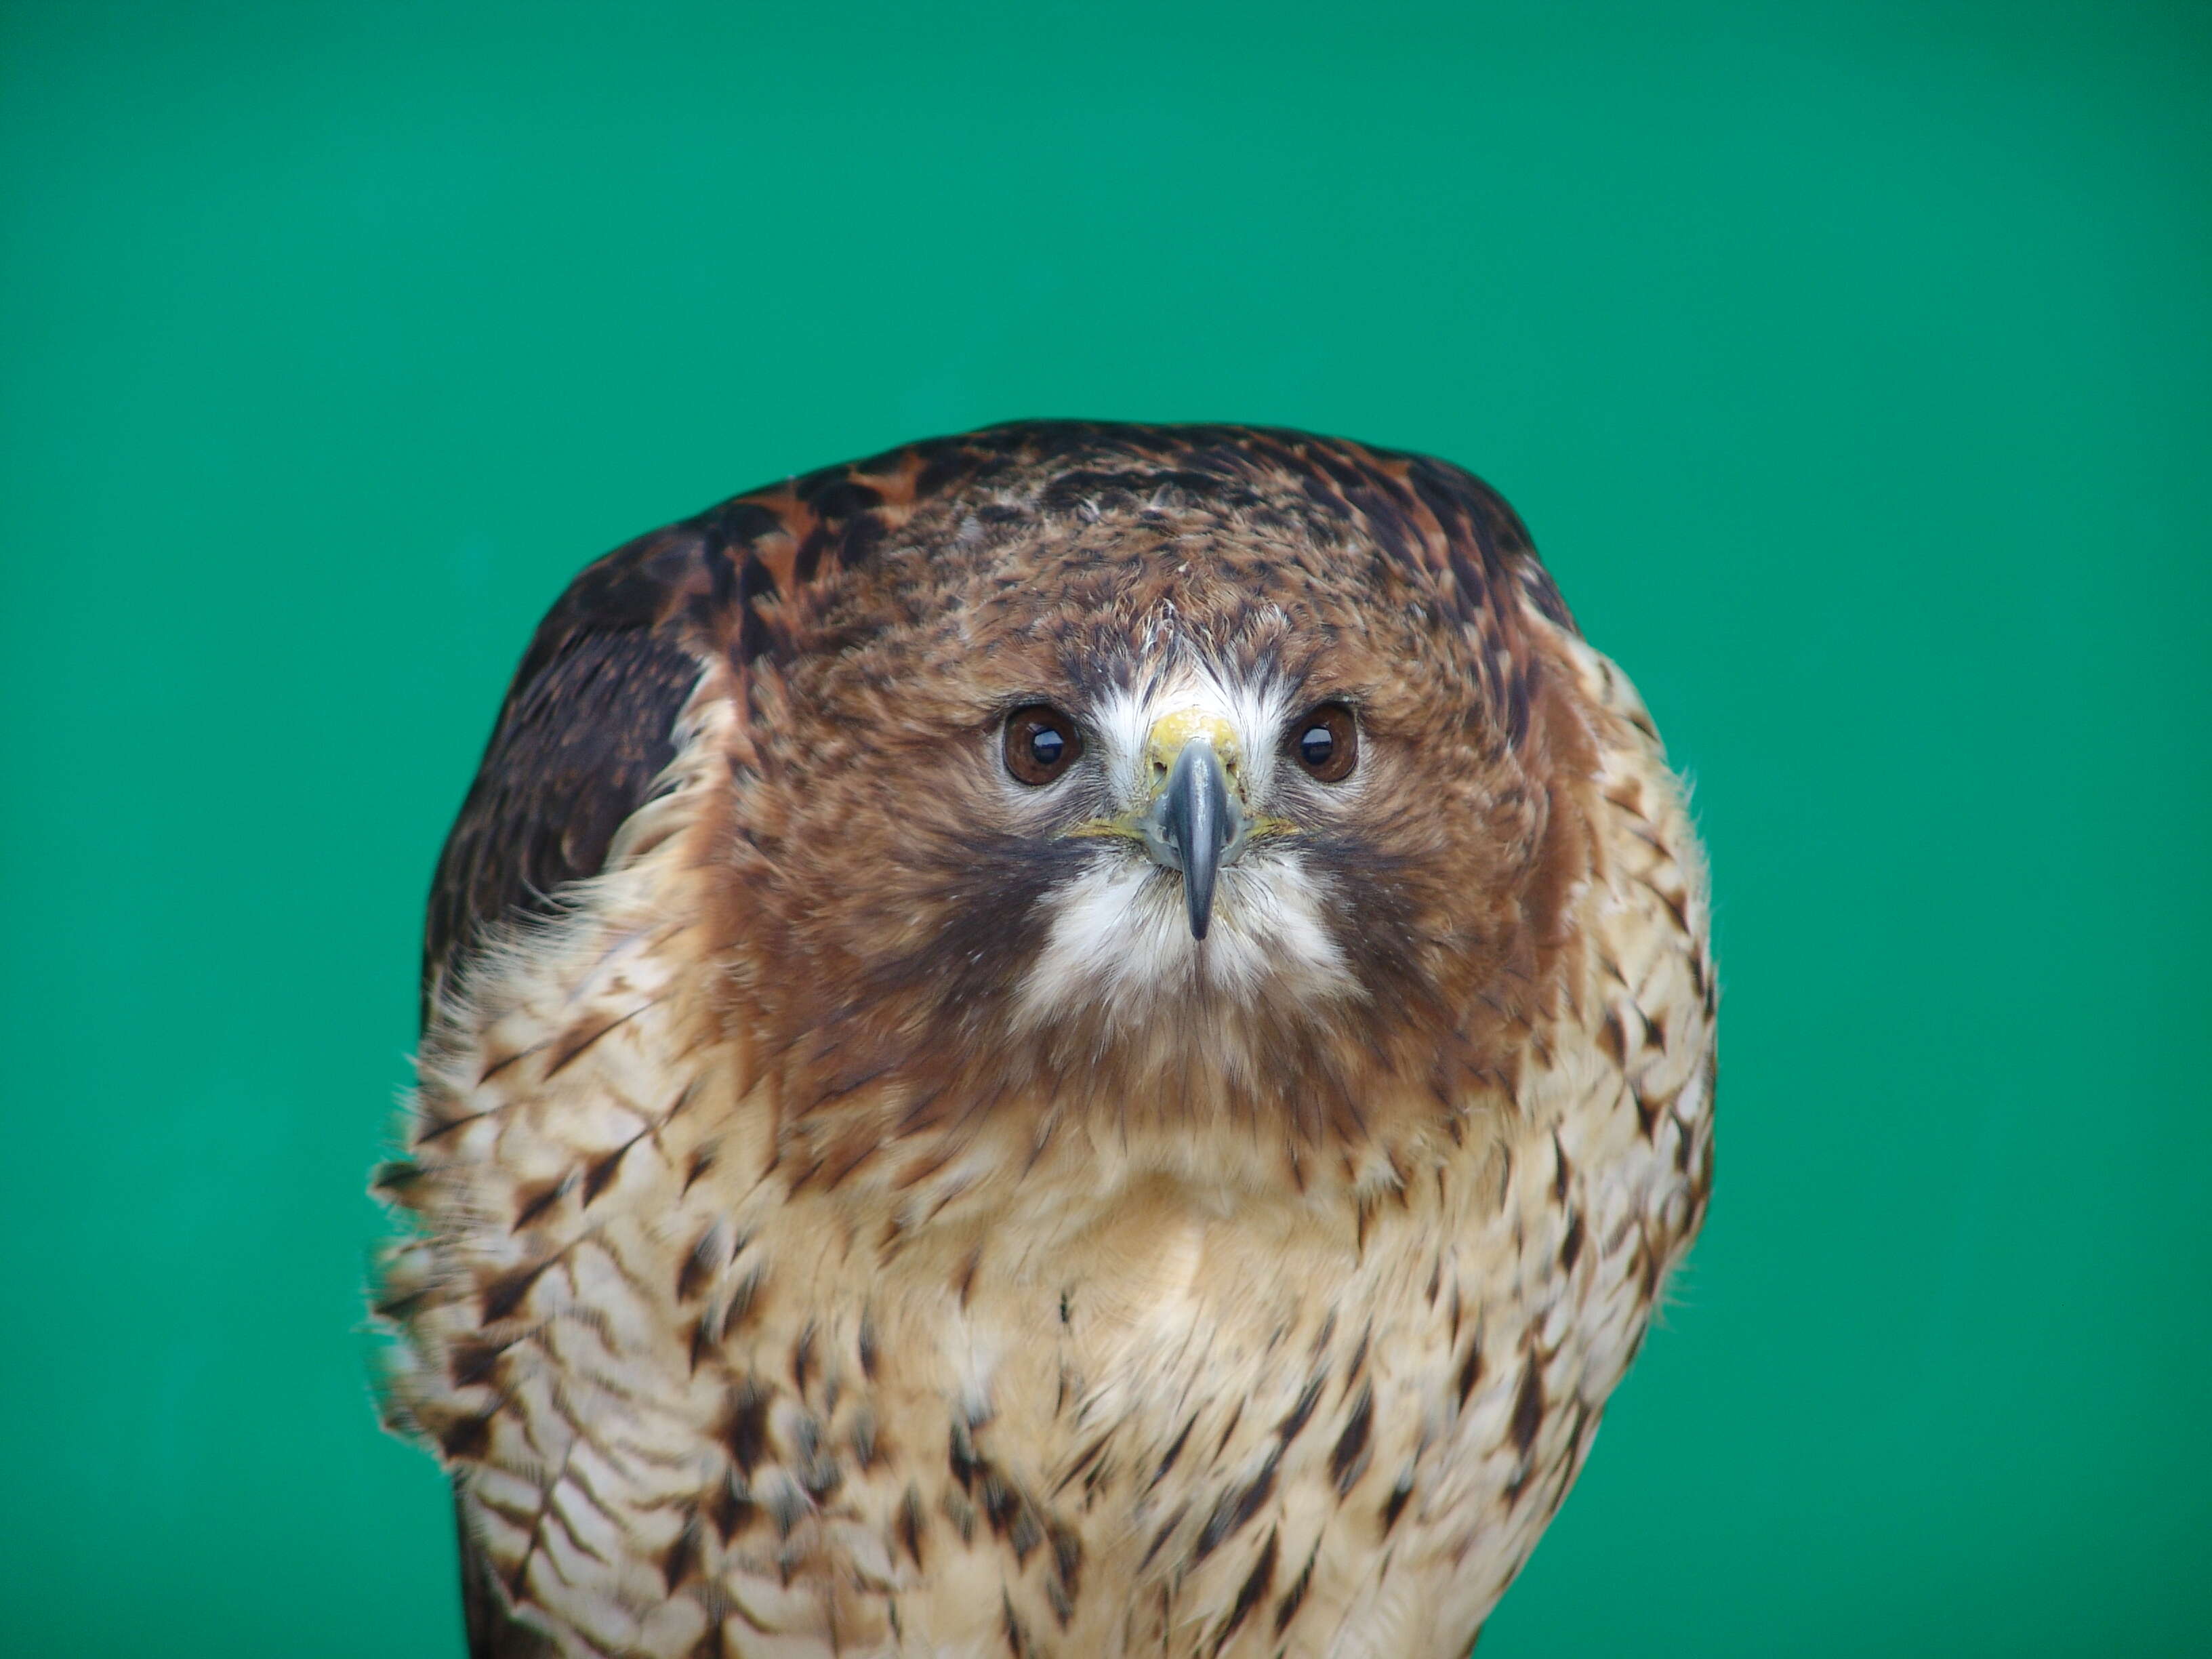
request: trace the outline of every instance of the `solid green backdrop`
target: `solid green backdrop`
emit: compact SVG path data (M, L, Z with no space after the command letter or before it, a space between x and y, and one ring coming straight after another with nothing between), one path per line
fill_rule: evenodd
M750 485L918 436L1032 413L1290 423L1438 453L1483 472L1522 509L1590 636L1638 678L1696 791L1715 866L1724 1000L1720 1177L1710 1228L1563 1514L1485 1637L1484 1656L2199 1652L2212 1617L2212 1246L2206 1042L2212 504L2212 15L2198 5L1413 7L818 7L9 3L0 16L0 664L6 734L0 1252L0 1649L27 1655L458 1655L446 1494L430 1461L376 1431L362 1284L385 1223L363 1191L407 1074L419 911L431 863L529 629L576 567L623 538Z

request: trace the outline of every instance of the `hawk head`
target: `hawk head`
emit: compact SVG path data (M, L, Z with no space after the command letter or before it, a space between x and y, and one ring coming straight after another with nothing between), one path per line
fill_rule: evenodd
M738 992L801 1111L860 1092L915 1122L954 1099L1181 1121L1205 1114L1285 1125L1305 1138L1351 1130L1396 1087L1426 1103L1504 1063L1502 1041L1547 1007L1577 826L1550 781L1584 738L1548 685L1546 654L1572 629L1510 513L1472 477L1441 465L1287 434L1245 434L1235 448L1203 443L1204 428L1103 428L1110 437L926 494L878 526L865 559L755 604L769 641L745 667L748 746L733 771L744 959L763 964Z

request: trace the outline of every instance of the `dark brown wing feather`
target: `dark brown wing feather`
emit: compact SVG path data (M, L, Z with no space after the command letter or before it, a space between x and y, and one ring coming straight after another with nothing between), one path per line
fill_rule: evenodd
M673 757L672 726L706 667L719 659L741 672L762 656L781 659L839 643L823 599L902 532L948 555L963 523L1004 525L1118 506L1139 511L1177 492L1255 514L1291 514L1351 528L1382 559L1428 572L1432 591L1492 645L1480 659L1486 692L1517 741L1531 694L1509 634L1523 600L1564 627L1573 626L1519 519L1487 485L1450 464L1289 431L1225 426L1152 427L1079 422L1024 422L918 444L743 495L611 553L580 574L538 629L509 690L474 783L442 851L427 910L422 978L423 1016L488 925L514 915L550 912L563 884L599 872L615 834ZM464 1527L460 1537L463 1596L473 1659L538 1659L546 1645L506 1616L504 1600Z
M696 560L696 539L678 531L644 538L587 568L542 623L515 676L473 783L443 848L427 906L422 967L423 1018L450 972L487 924L514 915L548 913L562 884L599 872L613 836L672 757L672 727L701 673L701 662L679 635L658 625L666 588L653 564L685 566Z
M425 1005L481 924L518 913L544 913L562 884L598 872L617 828L644 799L654 779L674 757L669 733L701 671L699 663L678 644L639 629L578 634L527 683L518 683L443 851L428 906L424 941Z

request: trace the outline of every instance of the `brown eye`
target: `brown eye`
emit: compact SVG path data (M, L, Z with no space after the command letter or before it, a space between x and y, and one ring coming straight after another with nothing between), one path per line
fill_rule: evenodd
M1318 781L1331 783L1343 781L1352 772L1358 758L1358 729L1351 710L1340 703L1322 703L1291 724L1289 747L1304 769Z
M1032 787L1048 784L1061 776L1082 753L1081 739L1073 719L1054 708L1039 704L1017 709L1008 718L1005 730L1004 755L1006 769L1016 781Z

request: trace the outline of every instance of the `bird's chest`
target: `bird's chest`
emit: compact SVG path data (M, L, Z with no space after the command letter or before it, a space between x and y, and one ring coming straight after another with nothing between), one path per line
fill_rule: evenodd
M1572 1480L1602 1402L1639 1338L1649 1300L1634 1291L1645 1218L1666 1202L1663 1163L1626 1145L1581 1169L1550 1129L1434 1162L1395 1188L1331 1198L1241 1194L1182 1179L1031 1181L1012 1203L948 1206L924 1226L857 1197L787 1195L757 1219L706 1297L672 1398L709 1476L684 1523L682 1567L728 1585L766 1628L810 1630L844 1648L958 1652L968 1640L1020 1652L1181 1654L1281 1646L1291 1652L1416 1652L1433 1632L1472 1628L1515 1571Z
M689 1177L697 1161L678 1145L610 1188L600 1221L576 1233L508 1309L497 1280L471 1304L527 1332L501 1347L495 1402L461 1451L471 1516L511 1595L574 1634L576 1653L687 1653L716 1627L754 1635L729 1651L1139 1654L1443 1652L1480 1623L1562 1498L1675 1249L1655 1233L1683 1180L1626 1103L1581 1093L1550 1113L1407 1166L1393 1182L1315 1195L1073 1165L1035 1170L1006 1192L964 1185L957 1169L909 1189Z

